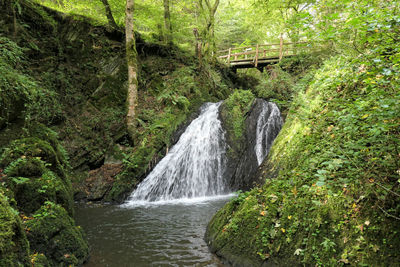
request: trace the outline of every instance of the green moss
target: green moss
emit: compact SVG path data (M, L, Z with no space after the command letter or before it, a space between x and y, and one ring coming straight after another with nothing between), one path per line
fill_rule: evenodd
M73 202L71 189L58 177L51 170L44 170L41 174L36 177L25 178L24 176L15 176L9 175L6 180L7 187L12 190L17 204L18 209L26 214L30 214L38 209L47 201L51 201L62 205L71 214L73 214Z
M70 182L65 173L65 169L68 169L68 158L56 138L56 133L39 125L34 128L30 132L46 140L35 137L31 137L15 140L5 149L0 157L0 166L4 168L4 172L7 176L4 180L8 189L12 191L19 210L26 214L30 214L36 211L46 201L52 201L62 205L71 214L73 214L73 207L72 190Z
M9 204L7 198L4 196L2 187L0 187L0 266L29 266L29 245L20 219L17 211L12 208Z
M51 267L50 263L47 258L43 253L35 253L30 256L31 258L31 263L36 267Z
M248 113L255 98L252 92L248 90L236 90L224 101L221 107L220 114L222 121L227 132L227 137L230 148L228 152L230 156L236 157L240 151L244 141L245 127L245 120Z
M230 203L215 216L208 227L209 242L214 251L235 262L253 262L255 266L269 260L283 266L297 264L324 266L353 265L390 265L400 260L399 221L395 217L400 217L397 153L400 147L399 139L400 115L398 107L400 102L398 73L385 76L381 74L383 69L392 66L390 61L384 62L382 66L367 65L378 55L371 54L356 60L339 57L330 60L308 80L293 102L284 127L275 141L263 170L267 180L263 187L241 195ZM273 181L268 179L271 171L279 174Z
M132 190L133 187L137 185L140 180L139 179L144 176L149 167L148 164L154 157L157 151L151 146L144 145L140 147L125 160L125 168L123 172L117 176L112 188L105 198L106 201L114 201L119 202L123 201Z
M244 134L245 126L244 124L247 112L249 111L254 99L254 96L251 91L245 90L237 90L229 96L224 102L222 107L221 114L223 117L226 124L227 131L232 135L235 141L240 139Z
M40 209L33 214L33 219L30 219L25 222L25 226L27 230L27 234L32 250L38 253L43 253L51 264L51 266L65 266L70 265L75 266L80 265L87 259L89 252L88 245L84 238L83 231L79 226L75 226L73 219L69 216L65 209L59 205L47 201Z
M18 164L17 168L20 172L23 171L24 166L20 163L30 163L30 165L39 160L46 163L46 167L53 171L57 173L61 178L66 179L65 171L65 167L68 166L66 162L65 153L60 152L60 148L58 143L56 149L49 143L43 140L36 137L29 137L13 141L6 149L5 148L0 158L0 166L5 167L12 164L13 165ZM30 174L28 169L28 173L13 173L9 175L24 175L29 177L38 175L34 172ZM15 172L16 170L12 171Z

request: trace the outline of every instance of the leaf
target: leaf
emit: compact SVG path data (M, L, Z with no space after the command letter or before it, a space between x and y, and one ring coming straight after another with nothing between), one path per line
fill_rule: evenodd
M366 114L362 116L362 119L367 119L365 118L369 117L369 114Z
M302 251L303 253L303 249L299 249L301 248L297 249L296 250L294 253L294 255L298 256L298 254L299 256Z

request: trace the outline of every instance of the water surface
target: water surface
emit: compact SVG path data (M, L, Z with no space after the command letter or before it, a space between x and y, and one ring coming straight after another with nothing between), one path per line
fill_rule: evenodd
M210 253L204 239L205 230L208 223L217 210L221 208L232 196L188 200L182 200L152 203L141 203L119 206L106 205L100 206L81 204L76 207L76 218L77 224L82 226L87 234L91 250L91 259L85 266L92 267L115 266L139 266L224 266L214 255Z

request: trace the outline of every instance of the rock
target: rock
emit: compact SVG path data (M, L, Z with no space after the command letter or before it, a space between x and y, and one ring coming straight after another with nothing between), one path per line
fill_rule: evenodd
M18 209L26 214L31 214L41 207L45 201L51 201L62 205L72 216L73 210L72 188L64 170L67 164L60 154L57 144L52 145L47 141L34 137L15 140L4 151L0 158L0 167L4 167L4 173L8 176L4 180L7 188L11 189Z
M87 242L84 237L83 231L80 227L75 225L74 221L63 207L52 202L46 202L42 207L33 214L33 217L28 219L25 223L27 231L27 235L32 250L45 255L51 266L73 266L82 265L87 259L89 255L89 250Z
M0 186L0 266L29 266L29 245L23 228L19 216L15 212L8 202L6 197L3 194Z
M246 117L244 123L244 132L240 140L236 141L237 144L229 144L232 150L228 154L228 163L226 176L229 180L230 187L234 190L242 190L246 191L257 185L261 185L264 181L260 175L257 175L259 170L257 155L255 151L257 126L259 115L266 109L265 117L269 117L273 108L269 102L266 106L266 101L262 99L255 99L249 111L245 115ZM266 143L271 144L279 132L281 125L277 125L277 126L268 137ZM228 136L228 142L232 142L233 138ZM266 144L263 144L263 149L267 150ZM222 116L222 120L226 120L226 117ZM231 133L227 130L228 135Z
M86 180L85 183L87 195L87 200L93 201L98 200L102 200L106 194L110 191L114 183L114 179L122 170L123 164L105 164L97 169L90 171Z

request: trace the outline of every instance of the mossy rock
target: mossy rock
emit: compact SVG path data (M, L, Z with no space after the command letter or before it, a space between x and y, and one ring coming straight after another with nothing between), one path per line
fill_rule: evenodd
M58 134L54 131L43 124L34 122L36 123L34 124L30 124L27 131L27 135L30 136L38 138L47 142L52 146L61 165L65 168L69 168L69 163L68 161L69 159L66 151L58 139Z
M26 174L16 169L12 170L16 172L16 176L12 176L13 172L6 178L7 186L13 191L15 200L16 200L18 209L26 214L31 214L41 207L46 201L51 201L59 204L65 208L72 216L73 212L73 200L71 187L62 180L53 172L47 169L41 170L41 172L38 176L26 178L21 174ZM26 164L21 167L24 171L34 169L25 167L30 164ZM34 159L33 161L41 162L38 159ZM21 163L25 160L17 160ZM44 165L42 161L41 163L42 167ZM24 162L29 162L28 160Z
M12 163L17 161L18 159L22 159L30 157L33 158L37 158L47 163L45 167L57 173L61 178L66 179L66 176L64 168L66 164L64 157L59 155L50 143L36 137L29 137L13 141L8 148L5 149L0 159L0 167L6 167ZM28 173L23 175L25 175L29 177L37 175L36 173ZM33 161L28 161L31 163Z
M20 219L15 210L10 206L8 201L1 191L0 187L0 266L29 266L29 246L27 238Z
M35 158L30 157L22 156L11 162L7 165L5 165L5 171L4 169L5 174L9 176L10 177L38 177L42 175L46 170L46 162L42 161L39 157L33 157Z
M220 116L224 126L227 132L228 142L230 145L231 149L230 153L234 153L239 152L243 139L245 132L245 122L246 116L250 109L255 97L251 91L245 90L237 90L228 97L221 106Z
M46 202L39 210L35 212L32 219L25 222L25 225L28 232L27 236L32 250L38 253L43 253L47 258L51 266L75 266L83 264L87 260L89 253L89 248L82 229L78 226L76 226L74 221L63 207L57 204L50 202Z

